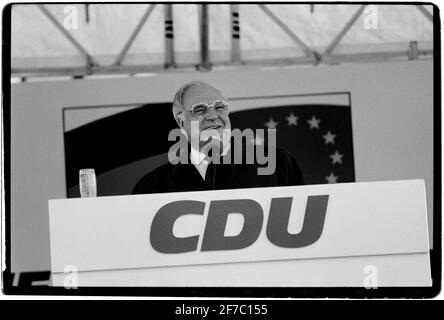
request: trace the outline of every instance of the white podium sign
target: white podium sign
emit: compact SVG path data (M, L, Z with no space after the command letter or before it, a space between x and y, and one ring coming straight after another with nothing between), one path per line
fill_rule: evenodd
M54 286L63 286L65 277L75 270L78 286L269 286L277 287L348 286L431 286L431 281L424 182L420 180L262 188L72 199L49 201L52 276Z

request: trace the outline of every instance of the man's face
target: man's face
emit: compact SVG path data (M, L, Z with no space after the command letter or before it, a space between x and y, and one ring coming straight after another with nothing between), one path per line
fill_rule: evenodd
M209 107L206 113L200 115L196 115L191 112L193 106L196 106L202 103L211 105L217 101L225 100L220 91L208 85L199 84L188 89L182 98L182 103L185 109L183 127L190 138L191 136L191 125L192 121L198 121L199 135L204 137L205 131L209 132L216 130L222 140L224 129L231 129L231 125L229 119L228 112L218 112L215 107Z

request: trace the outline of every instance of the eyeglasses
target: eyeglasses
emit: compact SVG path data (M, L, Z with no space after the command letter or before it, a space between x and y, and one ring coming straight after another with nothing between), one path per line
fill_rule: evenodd
M228 113L229 107L228 103L226 101L222 100L218 100L210 103L199 103L195 104L192 106L190 111L194 116L199 117L206 115L210 107L214 107L212 108L219 114L223 115Z

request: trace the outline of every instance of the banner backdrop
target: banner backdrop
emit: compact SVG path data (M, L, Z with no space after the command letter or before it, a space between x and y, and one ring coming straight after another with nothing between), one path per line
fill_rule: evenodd
M121 195L129 194L136 183L142 176L168 161L167 153L173 142L168 141L168 132L177 126L172 116L170 103L154 103L142 105L90 107L70 107L64 109L64 137L67 191L67 197L79 197L78 178L78 171L83 168L94 168L97 176L98 196ZM296 157L302 169L307 184L319 184L355 181L350 98L350 93L324 93L300 95L255 97L228 99L231 107L230 116L232 128L247 129L277 129L277 145L286 149ZM261 144L266 142L266 138L259 133L251 143Z

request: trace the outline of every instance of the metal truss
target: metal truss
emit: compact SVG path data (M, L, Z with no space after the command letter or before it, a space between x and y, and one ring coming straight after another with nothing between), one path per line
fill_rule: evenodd
M144 13L122 48L112 65L107 66L99 64L96 60L61 24L44 5L37 5L40 10L77 50L85 59L85 67L76 67L54 68L50 67L40 68L11 68L12 76L23 77L31 76L60 75L82 76L94 74L129 74L153 72L169 72L177 70L195 69L205 71L220 67L262 66L301 65L335 64L345 62L372 61L372 60L433 58L433 50L418 50L416 41L411 41L405 51L374 52L353 54L334 54L334 50L365 10L366 5L361 5L358 9L328 45L322 55L311 48L292 30L266 5L258 4L261 10L294 41L298 47L302 49L305 55L300 57L281 59L269 59L246 61L242 59L239 5L235 4L230 4L230 23L231 45L231 60L226 62L210 62L208 4L199 4L200 60L198 64L183 64L177 65L175 61L173 10L174 5L164 3L165 43L165 62L161 65L125 65L123 62L131 46L157 5L152 3L146 9ZM416 5L417 9L422 12L427 19L433 23L433 15L421 5Z

